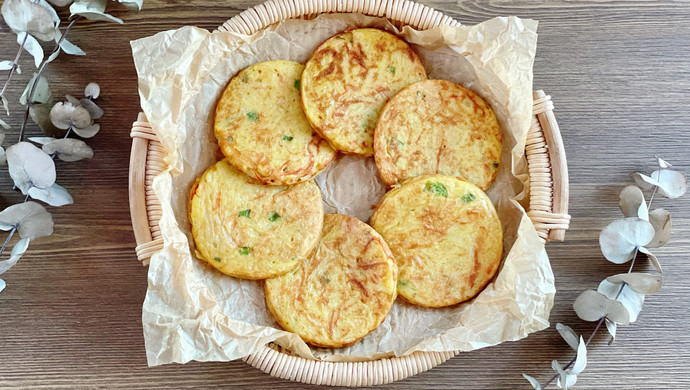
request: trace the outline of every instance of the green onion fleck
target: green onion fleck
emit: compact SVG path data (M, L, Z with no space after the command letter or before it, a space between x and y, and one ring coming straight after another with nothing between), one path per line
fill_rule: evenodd
M301 86L300 82L301 83L299 79L296 79L293 84L294 88L298 90L300 89L300 84Z
M392 137L391 140L396 142L401 145L405 145L406 144L402 141L396 138Z
M274 222L280 218L280 215L276 212L271 212L268 218L268 219L270 222Z
M391 74L395 74L396 70L396 67L394 66L390 66L388 69L388 70Z
M246 114L248 119L253 122L259 119L259 115L256 111L252 110L253 111L250 111Z
M294 138L293 136L283 135L282 138L282 140L289 142L291 142Z
M437 182L427 181L425 185L424 190L425 192L433 194L439 196L447 197L448 196L446 187L442 184Z
M239 249L240 256L241 255L249 255L250 253L250 247L243 247Z
M474 194L470 193L465 193L461 198L464 203L469 203L475 200L476 198L476 196Z
M239 212L238 215L240 217L250 217L250 213L251 211L250 209L246 209Z
M221 258L219 257L214 257L214 260L218 262L222 261L221 260Z

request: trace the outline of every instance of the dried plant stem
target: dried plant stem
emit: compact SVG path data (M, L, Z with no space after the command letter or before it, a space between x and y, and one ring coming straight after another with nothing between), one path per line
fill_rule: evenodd
M30 109L33 104L33 99L37 85L46 67L49 62L48 60L52 55L60 51L60 45L64 40L70 31L74 24L78 21L82 19L82 16L77 16L71 21L56 43L56 45L51 54L46 60L44 60L31 87L30 92L27 99L27 106L24 115L23 121L20 130L19 139L18 143L23 141L25 129L28 122L29 115Z
M18 66L18 62L22 52L25 44L29 34L25 34L24 38L21 43L18 51L11 68L6 81L5 82L1 91L0 92L0 96L4 96L4 94L11 80L14 73Z
M598 322L596 327L585 342L585 344L587 347L595 335L604 323L605 321L605 317L602 317ZM630 266L627 273L631 273L633 269L635 262L639 252L639 248L636 248L632 258ZM555 380L560 376L555 374L542 386L542 390L546 388ZM649 209L656 193L658 188L655 186L653 191L647 204L647 208ZM618 299L624 288L627 284L626 282L622 282L620 287L614 299ZM577 356L575 356L564 366L564 370L569 368L576 360Z
M17 229L17 228L15 225L10 231L8 236L4 243L3 244L1 249L0 250L0 255L1 257L3 253L7 246Z

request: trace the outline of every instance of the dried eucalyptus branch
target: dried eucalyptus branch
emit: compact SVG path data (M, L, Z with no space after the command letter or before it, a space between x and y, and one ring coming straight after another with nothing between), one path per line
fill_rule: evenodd
M547 388L555 380L558 387L566 389L576 384L577 375L583 371L586 365L586 348L604 323L612 338L609 345L615 340L617 325L626 325L635 322L644 302L645 295L658 292L663 285L663 275L661 266L657 258L647 249L660 247L667 243L670 237L671 221L669 212L663 208L650 211L652 202L657 193L670 199L678 198L687 192L687 182L683 173L670 169L672 165L657 157L658 169L648 176L640 173L633 174L636 184L625 187L621 192L619 198L619 206L625 217L612 222L602 230L599 240L602 253L607 260L617 264L631 263L626 273L610 276L601 282L597 290L587 290L581 293L572 305L579 318L598 323L586 341L569 327L558 323L556 328L564 339L576 351L576 356L563 367L556 359L552 363L552 367L556 373L542 386L536 378L523 374L535 390ZM634 264L640 252L645 254L656 270L656 274L633 272ZM649 202L645 201L643 190L652 190Z
M0 261L0 275L16 264L32 240L53 234L53 222L51 214L40 204L30 199L38 200L55 207L73 203L72 197L65 188L56 183L55 159L69 162L93 157L93 151L83 140L72 138L72 133L83 138L94 137L99 131L101 126L93 121L103 116L103 111L94 101L100 94L100 87L94 83L87 84L82 100L67 94L66 101L54 103L48 82L43 75L46 68L61 52L73 55L86 55L81 49L66 39L73 26L82 19L99 20L123 23L120 19L106 13L107 0L5 0L1 9L3 18L12 31L16 33L19 49L14 61L0 61L0 70L10 70L0 93L5 112L10 115L8 101L5 94L15 72L21 74L19 60L23 49L30 53L38 70L32 77L18 101L26 107L17 142L5 150L2 146L6 134L0 131L0 165L6 164L15 187L25 195L24 201L0 211L0 230L9 232L0 249L0 260L16 233L21 239L15 243L8 258ZM50 137L31 137L28 142L23 141L29 118ZM69 23L62 33L59 28L61 20L52 5L59 7L70 6ZM55 46L48 58L44 58L44 53L39 41L55 41ZM129 8L141 10L143 0L116 0ZM53 137L60 130L65 131L61 139ZM0 292L7 286L0 278ZM5 122L0 119L0 127L9 128Z

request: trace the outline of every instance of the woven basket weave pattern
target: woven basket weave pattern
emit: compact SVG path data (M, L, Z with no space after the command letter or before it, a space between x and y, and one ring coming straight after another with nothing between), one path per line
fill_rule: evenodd
M568 181L565 155L550 96L537 90L534 94L533 120L527 139L525 151L528 164L530 193L528 214L542 240L563 240L570 218L567 213L568 197ZM395 357L362 362L327 362L310 360L288 354L275 347L263 346L259 351L244 358L245 362L273 376L288 380L321 385L344 386L369 386L394 382L430 369L457 355L460 351L430 352L417 352L405 357ZM217 31L251 34L272 24L291 18L312 18L320 14L336 12L361 13L371 16L386 17L398 26L408 25L417 29L429 29L443 24L457 26L458 22L429 7L405 0L272 0L242 12L219 27ZM129 186L130 208L137 247L135 252L142 264L147 265L151 256L164 247L158 224L162 213L161 205L152 188L153 179L168 168L164 160L165 152L144 115L140 113L130 132L133 139L130 163L130 181Z

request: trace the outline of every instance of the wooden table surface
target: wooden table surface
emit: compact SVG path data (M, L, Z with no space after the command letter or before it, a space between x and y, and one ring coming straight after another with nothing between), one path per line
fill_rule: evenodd
M88 81L98 82L103 90L99 103L105 110L100 133L88 143L96 150L94 160L74 163L58 163L58 181L73 194L76 204L52 209L56 233L33 243L18 265L2 276L8 286L0 295L0 387L45 388L199 388L242 386L282 388L310 387L270 377L240 361L147 367L142 333L141 308L146 288L146 270L136 260L128 204L129 130L138 113L137 80L128 41L189 24L211 29L258 1L145 1L143 11L135 13L119 8L112 13L125 21L124 25L85 21L77 23L69 38L89 54L85 57L61 56L49 66L47 75L55 95L80 94ZM628 269L605 262L599 251L598 235L603 226L620 216L617 204L619 189L631 183L630 172L653 170L655 153L689 174L690 158L690 3L676 1L522 1L467 1L423 0L427 4L469 25L497 16L514 15L539 20L539 44L534 69L534 87L552 94L569 162L571 227L564 243L550 243L547 248L556 277L557 294L551 316L552 325L560 321L587 335L594 326L575 317L571 304L582 290L596 287L602 278ZM670 244L656 251L665 268L665 285L659 293L649 296L636 324L620 328L616 342L609 347L603 331L590 345L588 366L575 387L583 389L663 389L690 388L690 285L685 278L690 278L690 195L673 201L660 198L654 204L668 208L674 219ZM414 389L423 388L494 389L530 388L519 374L530 373L543 381L551 376L551 359L570 360L571 352L553 327L520 341L463 354L429 371L385 387ZM10 86L13 115L9 121L17 131L23 109L16 102L34 67L27 54L21 60L24 72ZM24 199L13 188L5 167L0 170L0 209ZM14 58L18 45L5 24L0 25L0 60ZM5 146L16 141L17 133L9 132Z

